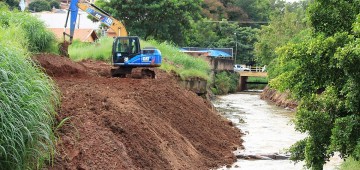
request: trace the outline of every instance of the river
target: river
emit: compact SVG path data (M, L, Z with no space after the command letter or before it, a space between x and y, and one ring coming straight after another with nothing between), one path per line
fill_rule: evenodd
M289 156L286 150L295 142L306 137L306 134L295 131L293 123L291 121L294 117L294 112L288 109L278 107L269 102L260 99L259 93L249 92L244 93L230 94L231 95L220 96L213 103L219 112L225 117L233 122L237 128L241 129L245 135L241 138L244 140L243 145L245 149L234 151L235 155L251 156L258 155L274 155L278 154L284 157L288 157ZM304 169L304 162L295 163L288 160L265 160L243 159L239 159L230 167L223 167L218 170L234 170L238 169L245 170L252 170L256 169L265 170L288 170L286 169L297 170ZM324 170L329 170L336 169L336 166L340 164L341 160L339 157L333 157L331 161L324 166Z

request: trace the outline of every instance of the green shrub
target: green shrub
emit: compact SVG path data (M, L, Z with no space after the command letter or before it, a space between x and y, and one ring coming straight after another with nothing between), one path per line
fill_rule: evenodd
M57 9L61 8L60 7L60 3L58 1L54 0L52 2L51 0L49 4L52 9L53 7Z
M0 25L0 41L0 138L0 165L1 169L40 169L45 160L51 160L54 153L54 135L52 129L54 122L55 110L59 103L59 93L53 82L39 69L34 67L35 63L32 62L28 56L28 52L26 48L28 42L26 38L27 33L20 26L10 25L6 27Z
M222 72L218 73L215 76L214 83L214 87L212 88L211 89L214 94L224 94L233 93L237 91L237 88L240 75L236 73L229 73L225 71Z
M48 1L42 0L38 0L31 2L29 5L29 10L31 10L37 12L46 11L50 11L51 9L50 3Z

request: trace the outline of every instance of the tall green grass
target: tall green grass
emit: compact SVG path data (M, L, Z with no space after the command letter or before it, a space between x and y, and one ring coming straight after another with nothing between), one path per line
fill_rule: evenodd
M106 61L110 61L110 59L112 48L113 38L107 37L101 37L97 42L93 43L86 43L75 40L69 47L69 52L70 58L76 61L78 61L86 59L90 59Z
M168 72L173 71L180 75L181 79L186 79L190 77L199 77L208 80L210 79L209 74L210 70L210 66L205 60L198 58L193 57L183 53L178 50L180 49L173 45L165 42L161 43L160 43L153 40L149 41L141 41L141 47L154 47L160 50L162 54L163 59L162 64L160 68ZM110 61L113 38L103 37L98 42L94 43L83 43L78 41L74 41L72 45L69 46L69 50L70 58L76 61L87 59L93 59L97 60Z
M57 49L55 47L57 42L55 36L51 31L47 30L44 23L28 13L22 12L11 11L7 10L2 5L0 15L0 25L6 28L13 25L20 26L25 32L25 37L16 41L22 41L26 38L28 43L26 45L27 49L32 52L50 52L57 53Z
M2 19L0 26L0 121L0 169L5 169L9 170L16 169L40 169L46 159L50 161L55 151L55 139L53 131L55 111L59 104L59 93L52 80L47 77L39 68L35 67L36 64L29 58L29 52L27 48L32 41L28 37L28 31L20 24L4 24ZM0 11L0 18L5 17L13 16L11 13ZM15 20L24 21L22 17ZM38 28L34 27L35 31Z
M142 45L142 47L154 47L158 48L161 52L162 53L163 61L162 65L160 68L166 71L171 72L169 71L174 71L179 74L182 79L186 79L190 77L199 77L207 80L211 80L209 75L210 71L210 67L209 65L204 59L193 57L184 53L180 52L179 48L173 45L166 42L160 43L156 41L152 40L149 41L141 41Z

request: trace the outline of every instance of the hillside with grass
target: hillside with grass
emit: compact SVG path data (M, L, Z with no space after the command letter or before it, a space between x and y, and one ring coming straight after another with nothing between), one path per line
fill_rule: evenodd
M141 48L148 47L154 47L160 50L162 54L163 61L160 69L164 70L168 72L174 72L178 74L183 80L192 77L198 77L206 80L210 80L210 67L208 63L204 60L200 58L196 58L180 52L179 48L172 44L166 42L160 43L154 40L150 40L148 41L141 41ZM71 58L75 61L79 61L87 59L99 60L104 61L110 62L111 51L113 40L113 38L106 37L102 37L95 43L86 43L75 41L69 48L69 53Z
M29 14L10 11L0 3L0 97L0 169L40 169L44 163L51 161L55 152L55 136L53 131L54 125L55 111L59 104L59 95L58 90L54 83L30 58L31 53L38 52L51 51L52 45L55 41L53 34L45 30L44 24Z

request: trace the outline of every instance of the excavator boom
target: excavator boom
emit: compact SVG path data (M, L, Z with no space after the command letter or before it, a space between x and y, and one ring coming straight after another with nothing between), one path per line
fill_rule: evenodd
M129 36L125 27L122 23L111 16L104 11L93 4L85 2L81 3L77 2L80 0L72 0L68 11L67 17L64 28L64 40L66 35L70 37L70 44L72 43L75 27L78 15L78 9L80 9L84 11L102 23L106 25L115 32L117 36ZM66 33L66 29L69 18L70 15L70 34Z

